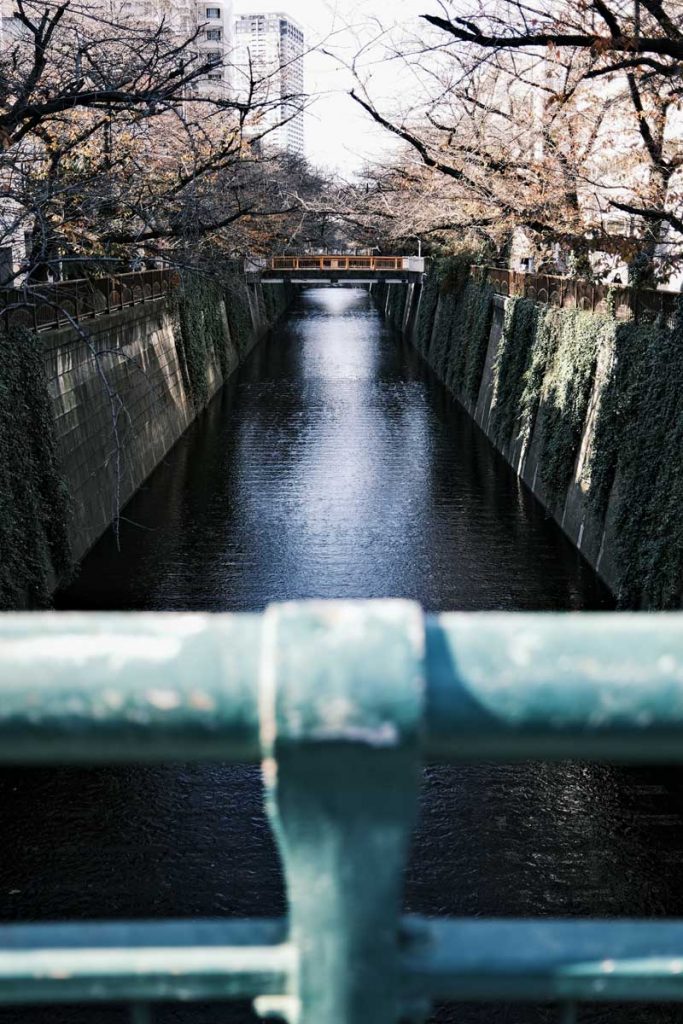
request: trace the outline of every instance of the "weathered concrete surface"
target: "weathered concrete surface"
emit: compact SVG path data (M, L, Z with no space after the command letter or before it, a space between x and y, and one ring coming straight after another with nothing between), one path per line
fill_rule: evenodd
M45 365L55 418L57 448L72 504L69 533L74 560L79 560L110 525L122 507L166 455L201 410L194 407L184 375L178 325L165 297L84 324L82 331L71 328L43 334ZM250 294L252 334L240 347L231 339L223 299L221 303L227 355L223 365L228 376L270 325L263 313L263 297ZM208 399L214 396L225 380L216 355L210 352L207 370Z
M610 498L604 522L596 517L588 506L589 483L586 464L593 442L601 395L612 370L613 352L610 343L605 343L598 353L597 367L579 451L571 481L564 496L556 503L552 500L542 482L541 454L543 450L542 423L543 394L529 438L525 440L520 436L521 431L513 430L513 442L501 446L495 438L492 421L496 402L495 383L495 363L502 334L507 298L495 295L493 315L483 372L476 403L470 402L451 379L447 383L455 398L465 407L488 438L613 592L617 594L619 575L615 523L619 482L618 473ZM416 335L419 311L415 306L421 296L413 294L409 295L403 317L403 333L429 361L430 338L420 348ZM382 307L389 318L395 296L392 285L380 299ZM432 325L438 324L442 303L439 298ZM442 380L443 376L437 367L433 367Z

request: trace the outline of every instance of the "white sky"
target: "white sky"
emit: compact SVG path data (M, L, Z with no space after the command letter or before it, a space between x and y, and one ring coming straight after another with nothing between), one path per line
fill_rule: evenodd
M359 40L366 40L376 35L379 23L409 34L419 28L418 16L423 13L437 13L437 0L297 0L260 0L234 0L237 13L278 11L289 14L304 30L306 48L323 47L340 55L341 60L335 60L317 50L307 52L305 60L305 87L308 94L319 96L305 115L305 137L306 157L316 166L350 175L359 169L367 159L378 160L392 147L392 138L347 96L353 83L352 76L343 66L343 60L352 58L359 48ZM365 59L364 73L373 75L373 96L385 96L388 104L406 88L405 70L392 61L380 61L378 46Z

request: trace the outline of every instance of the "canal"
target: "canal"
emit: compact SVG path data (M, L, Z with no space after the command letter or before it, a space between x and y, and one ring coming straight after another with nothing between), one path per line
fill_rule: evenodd
M417 599L428 609L587 610L612 607L602 584L415 354L386 328L367 294L359 290L304 291L286 321L259 347L123 512L118 541L111 532L90 552L75 583L57 596L60 609L261 610L269 601L295 598L400 596ZM276 853L264 818L258 771L240 767L171 765L158 767L1 771L0 776L4 855L0 863L0 915L4 920L211 915L273 915L285 909ZM672 773L572 764L426 768L422 812L406 882L406 909L427 914L599 916L683 914L682 860L683 840L677 779ZM440 1022L531 1024L557 1018L545 1009L499 1007L440 1007ZM164 1024L208 1024L249 1019L246 1008L164 1007L155 1018ZM678 1011L621 1008L590 1009L579 1019L594 1022L681 1021ZM50 1011L3 1011L0 1020L78 1024L93 1018L77 1007ZM121 1008L97 1010L97 1024L119 1024L126 1019Z

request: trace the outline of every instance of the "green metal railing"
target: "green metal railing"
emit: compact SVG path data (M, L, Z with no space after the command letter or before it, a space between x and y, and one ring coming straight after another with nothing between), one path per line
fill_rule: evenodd
M4 615L0 621L0 761L17 764L137 762L192 760L262 762L269 814L283 860L290 909L288 919L4 925L0 929L0 1002L7 1004L129 1002L134 1021L151 1020L155 1001L254 999L258 1013L304 1024L390 1024L404 1018L423 1020L435 1000L554 1002L569 1022L583 1001L683 1001L683 921L428 919L400 916L402 881L424 760L450 763L573 758L647 763L683 761L683 614L453 614L426 616L409 601L281 604L261 615Z

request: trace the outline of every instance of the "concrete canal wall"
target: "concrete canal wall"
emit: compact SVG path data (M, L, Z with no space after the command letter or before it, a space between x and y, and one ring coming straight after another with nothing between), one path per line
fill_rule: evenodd
M0 347L12 357L23 346L17 372L4 382L0 374L0 462L0 555L7 552L0 575L0 607L38 606L47 602L51 590L115 519L120 509L142 484L260 338L289 305L289 290L282 284L247 285L238 279L231 287L188 282L172 294L82 323L79 327L3 338ZM11 440L12 422L17 415L24 425ZM23 369L30 354L31 376Z
M609 315L543 306L528 300L495 295L489 285L469 280L457 266L445 266L431 274L422 287L374 286L375 296L387 319L408 338L609 587L624 607L653 608L680 607L683 602L683 333L680 322L638 324L619 322Z

